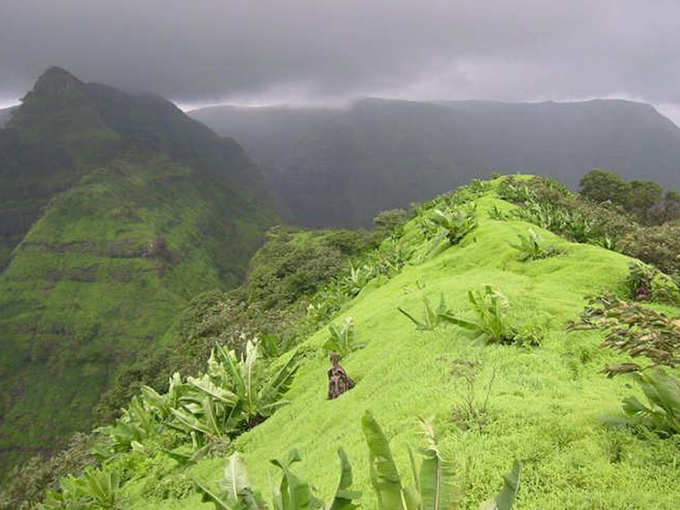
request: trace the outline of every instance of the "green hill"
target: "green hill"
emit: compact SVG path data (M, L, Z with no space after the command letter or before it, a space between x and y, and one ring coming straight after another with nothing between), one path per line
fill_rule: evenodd
M177 341L170 325L193 296L205 290L233 288L243 280L249 259L262 242L265 230L277 220L258 170L233 140L221 138L158 96L130 95L99 84L85 84L62 69L51 68L40 78L0 134L0 376L0 474L16 462L33 454L54 451L76 430L85 430L93 423L95 406L116 375L128 366ZM165 372L173 367L158 367Z
M400 270L370 280L358 294L333 315L336 325L349 316L353 319L357 343L366 344L345 357L341 362L357 386L336 400L326 400L328 360L322 348L329 335L326 321L298 349L305 355L286 398L291 402L265 421L241 435L226 449L242 451L253 485L267 494L277 472L268 459L285 457L290 449L298 448L304 460L294 468L297 474L312 482L325 502L333 495L338 477L337 448L343 446L353 466L354 488L363 491L362 508L373 508L376 500L370 486L368 456L359 421L366 410L370 410L386 431L402 476L408 479L410 471L406 445L420 445L416 416L433 416L442 450L454 460L463 482L462 508L473 508L500 488L500 477L516 458L523 462L522 484L516 509L673 509L677 503L677 441L602 424L602 416L621 416L621 398L640 392L624 377L607 378L599 372L604 364L626 361L626 357L598 347L603 337L594 332L566 333L567 322L578 318L586 303L585 297L608 289L621 294L631 258L596 246L569 242L541 228L506 215L518 207L497 197L494 186L471 192L463 206L473 211L479 225L454 246L445 241L433 249L424 218L433 211L426 208L406 224L398 244L411 252L408 263ZM131 451L111 458L104 468L119 474L123 484L118 497L124 509L212 509L194 490L194 479L215 491L225 465L225 452L210 455L184 468L154 441L143 442ZM432 331L418 331L398 307L422 319L424 296L435 305L442 295L451 314L469 320L475 319L467 293L488 286L501 292L509 304L507 317L523 344L484 344L471 340L462 328L445 324ZM531 229L541 237L543 245L552 245L560 255L522 262L518 250L510 246ZM653 305L677 317L678 307ZM321 293L320 299L327 300L332 293ZM174 452L191 452L188 445ZM448 203L445 196L433 205ZM275 366L288 360L288 353Z

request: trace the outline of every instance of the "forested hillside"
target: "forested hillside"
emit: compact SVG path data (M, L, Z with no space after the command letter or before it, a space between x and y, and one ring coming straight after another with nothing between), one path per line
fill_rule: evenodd
M412 202L425 200L442 190L464 184L474 177L488 178L494 171L529 171L556 178L573 189L584 174L595 167L614 171L626 179L649 179L671 188L680 188L680 129L649 105L619 100L598 100L576 103L509 103L465 101L431 103L364 98L343 109L281 107L245 108L222 106L193 111L189 114L219 132L236 138L263 169L289 219L306 226L367 226L379 210L408 206Z
M31 454L55 451L74 431L87 429L95 420L95 406L115 378L138 360L145 360L162 346L180 341L170 330L176 316L196 294L208 289L229 289L243 281L249 259L262 242L265 230L277 220L260 171L233 140L222 138L184 114L168 101L151 95L130 95L103 85L84 83L60 68L52 68L42 75L0 134L0 462L0 473Z

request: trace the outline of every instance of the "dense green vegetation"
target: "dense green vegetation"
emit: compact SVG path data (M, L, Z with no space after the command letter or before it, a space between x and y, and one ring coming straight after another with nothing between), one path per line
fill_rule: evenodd
M170 103L154 96L132 96L101 85L85 84L63 70L52 67L37 82L0 135L0 341L0 477L12 466L36 453L47 454L65 445L72 432L87 430L95 421L94 409L100 402L100 419L114 414L138 390L141 371L150 379L166 378L174 360L162 353L185 350L173 322L194 296L209 289L232 289L244 279L250 258L264 240L264 233L277 219L267 200L260 173L233 141L223 139L189 118Z
M626 211L634 215L640 222L652 224L660 224L680 219L680 195L677 191L669 190L664 194L663 187L652 181L633 180L629 182L623 180L616 173L595 168L580 180L580 194L586 198L599 202L610 202L617 205Z
M261 275L230 294L211 293L195 300L180 322L208 352L216 339L235 351L223 350L165 388L147 389L130 402L114 428L101 430L94 439L98 456L94 464L62 482L63 491L49 497L52 508L62 508L58 499L72 496L96 508L209 509L224 495L218 481L238 480L243 494L267 493L273 478L282 495L293 486L325 502L333 501L338 488L336 452L341 446L351 463L354 495L344 503L370 508L410 486L424 491L423 477L406 483L407 466L414 465L406 447L420 428L416 416L432 417L430 430L437 430L436 450L426 446L423 462L438 462L437 454L454 468L460 508L475 508L500 488L499 477L516 458L522 461L522 477L516 508L674 508L679 495L675 484L677 456L677 304L664 293L631 295L631 257L613 251L635 226L614 210L588 202L545 180L517 177L476 183L417 207L410 221L386 233L378 248L358 235L351 240L344 263L328 264L338 258L327 242L336 233L276 232L270 239L279 249L264 248L254 259L250 274ZM249 402L247 395L270 396L270 391L242 392L243 370L221 379L220 370L248 366L248 358L263 362L255 388L272 388L293 363L297 370L282 389L287 404L265 416L235 402ZM345 348L342 364L357 385L335 401L326 399L330 323L330 338ZM448 239L449 226L430 222L434 211L467 210L477 224L453 245ZM523 258L512 245L530 229L560 256ZM370 455L366 456L366 409L382 424L381 452L368 441ZM291 261L289 249L300 243L321 259L308 267ZM606 378L602 368L636 363L635 374ZM297 294L279 309L266 298L284 288ZM607 296L606 290L616 297L609 308L593 307L585 296ZM248 465L247 484L223 470ZM635 325L632 329L619 327L601 314L610 312ZM670 277L654 274L671 296L678 290ZM292 471L285 458L295 448L302 458ZM568 333L567 324L580 318L589 326ZM661 360L666 368L661 376L645 369ZM625 302L638 297L648 301L626 306ZM623 328L628 348L619 349ZM392 466L399 466L400 479L394 478ZM416 311L425 304L425 321ZM132 423L136 435L123 434Z

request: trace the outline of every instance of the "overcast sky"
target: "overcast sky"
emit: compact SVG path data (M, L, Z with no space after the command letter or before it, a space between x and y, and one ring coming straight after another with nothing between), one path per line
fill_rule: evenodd
M650 102L680 124L680 0L504 0L0 0L0 104L12 103L22 96L48 65L62 66L82 79L161 94L185 107L223 102L253 104L339 102L355 96L381 96L420 99L572 100L596 97L621 97Z

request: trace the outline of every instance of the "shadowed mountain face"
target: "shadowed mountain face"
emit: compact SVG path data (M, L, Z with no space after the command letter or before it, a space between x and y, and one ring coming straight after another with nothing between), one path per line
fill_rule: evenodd
M149 95L130 95L106 86L83 83L62 69L51 68L40 78L0 134L0 424L0 465L5 468L32 453L52 450L73 431L86 428L93 420L93 408L117 371L160 346L179 340L172 335L172 321L192 296L207 289L233 287L243 279L250 256L261 244L265 229L277 221L261 173L235 141L221 137L185 115L167 100Z
M668 187L680 188L680 129L648 105L618 100L599 100L577 103L554 103L518 104L472 101L427 103L374 99L356 101L346 109L212 107L190 112L192 117L239 141L263 169L268 180L276 190L281 207L291 220L307 226L366 226L378 210L401 207L467 182L474 177L485 177L495 171L523 170L557 178L573 188L582 176L593 168L603 168L617 172L626 179L652 179Z
M4 127L8 123L11 118L12 114L16 109L15 107L10 107L8 108L0 109L0 129Z

